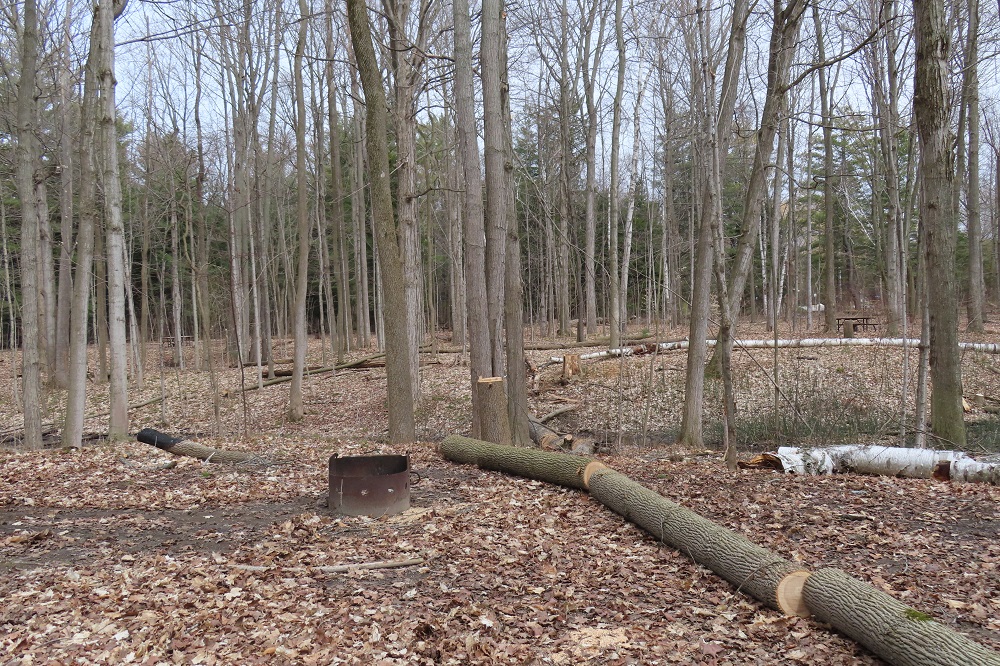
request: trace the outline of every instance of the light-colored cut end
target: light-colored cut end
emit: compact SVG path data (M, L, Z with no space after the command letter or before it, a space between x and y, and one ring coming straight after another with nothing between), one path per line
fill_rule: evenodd
M589 483L590 479L594 473L602 469L607 469L606 465L598 461L591 461L585 468L583 472L583 486L589 490Z
M796 571L783 578L779 583L776 590L776 598L779 608L787 615L792 616L807 617L811 614L803 599L802 591L805 583L811 573L807 571Z

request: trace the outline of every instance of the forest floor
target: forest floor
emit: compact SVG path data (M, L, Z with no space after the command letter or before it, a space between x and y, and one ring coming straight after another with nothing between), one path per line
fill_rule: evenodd
M147 361L145 383L130 392L132 405L166 396L131 413L132 431L151 426L216 447L254 452L276 464L229 467L181 457L171 469L157 469L172 456L134 441L27 452L8 442L0 452L0 664L216 663L221 664L880 664L862 648L811 619L788 618L741 594L717 576L613 514L584 493L445 462L435 449L446 434L468 432L468 369L452 351L423 355L417 445L386 446L385 368L373 367L313 375L305 381L306 418L294 424L285 417L288 383L242 392L237 387L256 384L255 369L222 368L217 362L219 418L208 372L162 366L155 348ZM854 475L799 477L764 471L727 472L714 445L719 389L710 381L707 390L708 449L689 451L671 443L680 421L685 355L678 352L583 362L584 375L563 382L560 364L543 365L559 351L534 350L528 355L540 368L530 407L539 416L572 404L576 408L553 421L557 428L594 437L601 460L654 490L808 568L838 566L990 647L1000 650L1000 487ZM899 441L903 411L911 415L917 356L911 351L905 393L902 350L877 347L742 351L733 357L743 455L791 442ZM391 518L339 517L323 508L329 456L408 452L419 479L411 489L411 510ZM966 393L1000 398L1000 357L968 353L962 361ZM20 426L9 353L0 350L0 436L9 437ZM973 409L969 452L987 456L996 450L995 416ZM323 574L319 566L420 559L410 567ZM107 387L93 384L87 414L106 412ZM64 397L52 391L44 419L57 422ZM334 360L313 340L309 362L324 366ZM105 418L88 420L88 431L106 429ZM775 416L773 383L776 360L779 408ZM739 337L767 337L762 329L751 327ZM661 333L660 340L684 337L680 330ZM187 364L194 364L194 348L184 347ZM999 331L991 330L981 340L996 341ZM291 344L274 352L289 357Z

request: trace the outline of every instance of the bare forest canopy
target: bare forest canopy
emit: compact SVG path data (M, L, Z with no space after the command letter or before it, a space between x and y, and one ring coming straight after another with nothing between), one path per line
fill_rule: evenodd
M141 382L148 340L180 346L225 339L227 360L273 376L274 339L295 337L289 416L300 419L306 337L319 334L338 357L361 347L387 349L391 440L413 439L412 406L419 398L418 349L448 331L453 345L470 351L471 378L505 376L514 440L527 437L523 379L522 325L546 335L606 336L616 348L629 322L651 331L690 324L691 367L700 368L709 327L724 341L741 313L798 328L835 330L843 315L869 316L886 336L924 337L936 354L957 354L958 303L972 332L982 331L989 303L1000 299L1000 60L997 3L884 0L750 3L542 0L528 3L331 0L159 3L21 0L0 11L0 216L2 235L0 345L23 349L26 441L41 430L33 409L44 384L68 389L64 439L79 440L87 372L111 380L111 434L129 430L125 382ZM953 443L965 437L944 427L962 393L958 370L934 377L934 429ZM683 438L699 443L702 432L685 418ZM96 368L87 366L87 342L99 345ZM703 387L689 375L688 395L699 397Z

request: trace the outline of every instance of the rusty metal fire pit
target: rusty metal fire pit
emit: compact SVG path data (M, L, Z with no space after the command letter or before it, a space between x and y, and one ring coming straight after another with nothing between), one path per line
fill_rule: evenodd
M329 461L329 492L328 507L336 513L354 516L377 516L397 514L409 509L410 491L410 469L408 455L374 455L370 456L331 457Z

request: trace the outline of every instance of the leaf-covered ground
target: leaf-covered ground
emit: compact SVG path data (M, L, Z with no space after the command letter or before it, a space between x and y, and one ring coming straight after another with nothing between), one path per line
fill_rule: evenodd
M132 425L195 435L200 443L255 452L280 464L236 469L180 458L172 469L155 469L170 456L135 442L29 452L0 448L0 652L3 663L442 664L878 664L862 648L811 620L785 617L744 596L715 575L606 510L584 493L444 462L434 449L440 436L466 430L468 370L456 354L442 353L422 368L423 400L417 414L422 442L400 450L384 445L385 369L373 368L313 376L306 381L306 419L286 422L287 383L238 394L239 370L219 370L220 420L216 423L208 372L148 367L145 387L133 388L133 404L167 393L167 400L132 412ZM577 403L560 425L597 436L604 462L686 506L809 568L838 566L995 649L1000 649L1000 488L860 476L794 477L762 472L726 473L715 451L689 451L663 444L677 424L684 356L674 355L585 363L585 377L561 384L558 364L542 369L531 407L540 414ZM326 493L328 456L407 452L420 479L412 488L411 510L394 518L336 517L317 504ZM893 351L798 350L778 360L783 384L800 388L823 384L834 400L892 400L898 361ZM743 412L770 406L771 351L737 359ZM968 389L994 396L994 359L966 359ZM325 574L319 566L414 559L419 566ZM14 395L7 394L1 428L17 428ZM89 413L103 412L101 387L95 387ZM557 352L531 352L537 364ZM318 344L309 361L324 363ZM98 431L104 424L96 417L87 427Z

